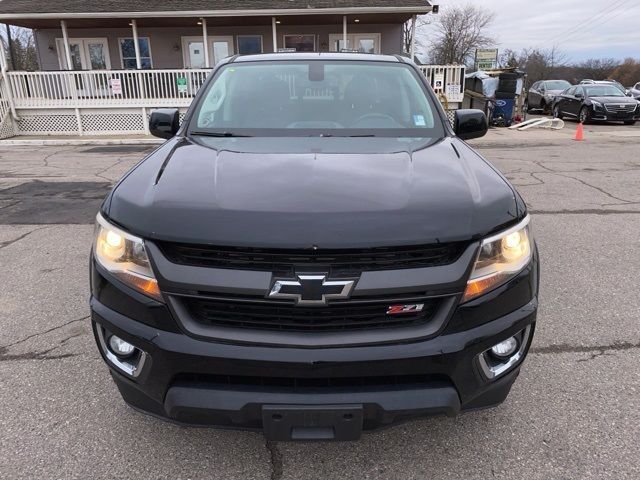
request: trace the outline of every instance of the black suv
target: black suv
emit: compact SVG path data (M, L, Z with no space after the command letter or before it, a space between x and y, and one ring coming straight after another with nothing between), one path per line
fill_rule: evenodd
M484 135L487 125L482 111L457 110L453 128L425 78L413 63L401 57L341 53L337 54L271 54L230 58L217 66L193 102L180 127L178 110L156 110L149 121L153 134L170 139L132 169L106 197L98 217L91 264L92 318L97 344L125 401L137 409L184 424L262 429L269 440L356 439L362 433L416 416L446 414L498 405L506 398L532 340L537 310L538 257L524 202L507 180L462 140Z

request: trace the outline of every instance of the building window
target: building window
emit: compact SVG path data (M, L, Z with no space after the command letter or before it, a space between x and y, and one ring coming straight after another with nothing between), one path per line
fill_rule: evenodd
M340 51L344 49L356 51L364 53L380 53L381 38L381 34L377 33L365 34L347 34L347 45L343 44L343 34L330 34L330 51Z
M242 35L237 37L238 46L238 50L239 54L255 54L262 53L263 49L262 44L262 35Z
M298 52L315 52L315 35L284 35L284 47L287 49L294 49Z
M137 69L135 47L133 38L122 38L119 40L120 46L120 50L122 61L122 67L125 69ZM139 37L138 42L140 51L141 67L143 69L152 69L152 58L151 54L150 41L148 37Z

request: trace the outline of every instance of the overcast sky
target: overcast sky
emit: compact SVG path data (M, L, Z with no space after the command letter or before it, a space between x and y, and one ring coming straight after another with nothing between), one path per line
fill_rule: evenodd
M568 56L570 61L579 61L589 58L598 58L611 57L621 59L628 57L640 58L640 0L476 0L472 3L495 13L495 18L489 32L497 39L496 47L503 51L507 48L518 50L525 47L549 48L555 45ZM467 5L471 0L432 0L431 3L440 5L441 12L451 5ZM428 39L429 26L424 31Z

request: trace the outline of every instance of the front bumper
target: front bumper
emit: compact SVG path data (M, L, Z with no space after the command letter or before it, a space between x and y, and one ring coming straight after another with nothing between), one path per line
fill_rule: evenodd
M640 108L636 108L636 110L632 112L611 112L607 111L604 107L596 109L597 108L592 107L592 111L591 120L596 121L632 121L640 119Z
M278 440L330 438L348 440L357 438L361 432L382 428L417 416L434 415L455 415L462 411L494 406L505 400L531 342L537 309L538 267L536 254L534 262L517 277L501 287L463 306L458 306L440 335L421 341L390 344L324 348L278 347L271 345L246 345L200 339L184 333L171 319L171 313L163 305L136 294L113 279L108 279L93 266L91 307L94 331L98 340L99 329L118 335L146 353L144 365L135 377L124 373L106 357L103 344L100 350L125 401L135 408L182 424L263 430L268 439ZM523 330L530 325L531 334L526 340L522 358L505 373L492 381L482 371L478 356L495 344ZM323 422L332 424L332 433L328 434ZM306 426L295 426L302 421Z

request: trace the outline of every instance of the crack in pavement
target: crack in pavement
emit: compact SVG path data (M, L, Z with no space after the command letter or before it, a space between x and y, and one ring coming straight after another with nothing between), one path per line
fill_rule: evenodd
M556 175L575 180L584 185L592 188L607 196L612 199L617 200L626 204L632 203L632 201L621 198L614 195L608 192L602 188L598 187L580 179L569 175L557 172L552 173L548 173L551 174Z
M531 348L529 353L542 355L547 354L581 353L587 353L591 354L591 357L587 359L582 359L578 361L589 361L603 355L607 355L606 352L625 351L636 349L640 349L640 343L622 342L615 342L608 345L602 345L586 346L580 345L558 344L550 345L543 347L539 347Z
M14 239L8 241L0 242L0 249L2 249L20 241L35 232L41 230L42 230L49 227L47 226L43 227L40 227L25 233Z
M37 333L28 336L22 339L7 345L0 346L0 353L1 353L12 347L23 343L33 338L44 335L60 329L71 324L89 319L92 316L88 315L87 316L69 321L61 325L53 327L47 330Z
M0 351L0 362L11 361L31 361L35 360L37 361L56 360L70 358L82 355L78 353L68 353L57 355L49 356L48 353L55 349L50 349L39 352L28 352L20 354L7 354Z
M125 157L118 157L118 160L114 163L103 169L98 171L93 175L95 176L102 179L107 180L110 184L114 184L115 180L104 176L103 173L120 164L127 161L130 161L130 159Z
M276 442L266 441L265 445L270 455L271 470L270 479L273 480L281 480L283 473L283 459L282 454L278 447Z

